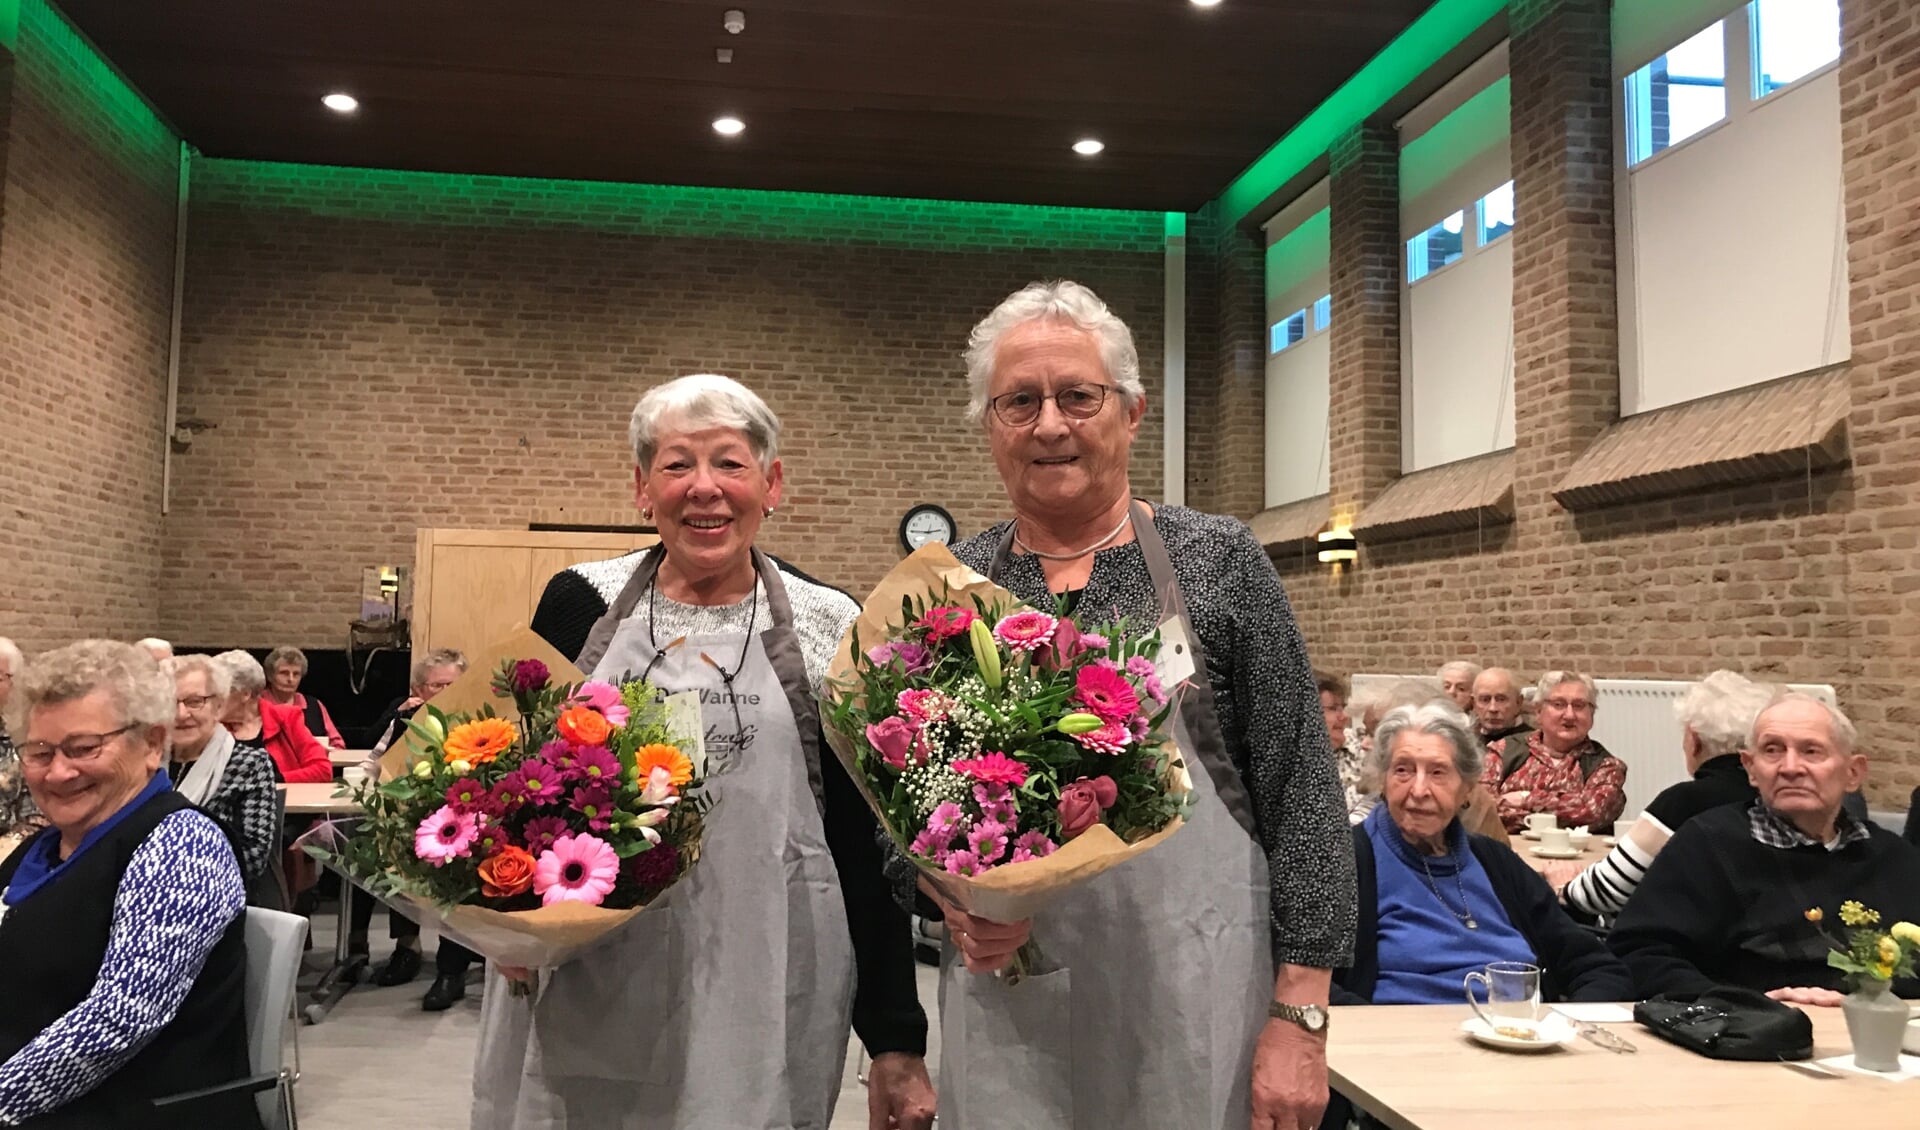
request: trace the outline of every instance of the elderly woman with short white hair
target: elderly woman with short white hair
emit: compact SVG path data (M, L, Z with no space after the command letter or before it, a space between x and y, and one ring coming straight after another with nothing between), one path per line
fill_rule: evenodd
M1553 814L1562 828L1586 827L1595 833L1608 834L1625 807L1626 764L1591 737L1597 709L1597 688L1591 678L1573 670L1546 671L1535 688L1539 728L1521 738L1517 733L1503 741L1498 765L1489 774L1489 786L1500 799L1499 814L1510 833L1521 832L1532 814Z
M14 686L24 672L24 657L12 640L0 636L0 858L4 858L14 841L30 834L46 824L31 798L5 719L5 710Z
M942 969L941 1123L955 1128L1145 1126L1241 1130L1250 1124L1288 1129L1317 1125L1326 1101L1325 1027L1330 971L1348 960L1353 922L1351 855L1343 797L1305 648L1279 579L1258 539L1239 520L1134 498L1129 457L1148 407L1132 331L1093 291L1075 282L1032 284L1008 297L973 328L966 353L971 419L982 427L1014 516L953 548L959 558L1035 607L1073 606L1102 621L1124 616L1139 629L1170 621L1186 634L1196 666L1177 727L1194 783L1195 814L1181 832L1153 851L1065 896L1031 923L996 924L941 905L952 941ZM1059 972L1011 981L983 974L1006 966L1031 930Z
M177 702L166 769L180 796L222 822L237 846L244 879L250 890L265 891L256 885L267 875L280 840L274 767L263 747L238 742L219 720L231 691L230 669L204 654L171 657L160 664L174 679Z
M27 782L51 824L0 865L0 966L8 981L0 1011L0 1124L55 1128L212 1126L258 1128L254 1098L241 1092L158 1110L153 1100L226 1084L250 1075L245 1017L244 887L234 849L218 824L175 791L161 766L177 706L174 682L148 654L128 643L90 639L41 655L27 671L12 705Z

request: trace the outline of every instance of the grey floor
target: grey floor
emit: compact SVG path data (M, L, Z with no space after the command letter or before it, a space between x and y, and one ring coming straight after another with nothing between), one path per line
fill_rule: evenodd
M385 989L364 984L347 993L320 1025L300 1025L298 1036L302 1076L295 1091L301 1130L456 1130L467 1125L471 1074L481 988L477 972L470 977L468 997L447 1012L425 1013L418 1002L431 980L431 960L414 983ZM855 1076L859 1046L852 1044L832 1130L867 1130L866 1095ZM315 939L302 985L306 989L331 960L335 918L331 905L313 918ZM931 967L919 966L919 988L931 1021L935 1015L936 973ZM384 912L376 915L371 932L376 965L386 958ZM938 1023L930 1033L929 1061L938 1063ZM431 955L434 942L428 937L424 948Z

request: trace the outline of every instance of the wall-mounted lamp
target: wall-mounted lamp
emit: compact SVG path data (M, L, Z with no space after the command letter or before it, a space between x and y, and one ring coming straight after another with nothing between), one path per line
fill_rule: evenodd
M1351 563L1357 561L1357 541L1349 528L1343 526L1331 529L1317 535L1318 548L1318 560L1322 563Z

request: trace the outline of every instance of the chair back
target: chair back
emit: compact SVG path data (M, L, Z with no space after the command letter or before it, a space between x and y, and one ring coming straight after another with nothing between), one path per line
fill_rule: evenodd
M247 908L244 931L246 954L246 1016L250 1062L254 1075L281 1075L284 1070L283 1048L292 1007L308 924L304 917L256 907ZM263 1124L270 1130L276 1130L286 1125L277 1088L261 1092L257 1097Z
M1909 806L1906 816L1903 833L1905 840L1920 846L1920 787L1915 787L1910 796Z

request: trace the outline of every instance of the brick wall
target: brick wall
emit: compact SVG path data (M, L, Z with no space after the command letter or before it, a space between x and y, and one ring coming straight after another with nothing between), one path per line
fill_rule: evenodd
M645 386L702 369L735 375L763 394L783 419L788 498L762 535L764 547L858 593L898 560L897 521L913 502L940 502L970 535L1007 512L980 430L964 423L965 387L959 354L970 326L1008 292L1033 279L1069 276L1095 287L1135 330L1150 396L1157 402L1162 375L1163 214L1099 212L448 177L201 160L195 165L180 413L204 428L176 465L177 482L164 562L164 627L177 637L248 645L333 643L356 610L361 566L410 559L417 526L521 527L555 507L631 514L631 458L623 445L627 414ZM1162 473L1160 432L1152 415L1134 450L1134 487L1156 497Z
M4 115L3 203L0 207L0 446L8 467L0 497L0 635L12 636L28 653L88 635L142 636L157 628L166 355L172 289L177 140L42 0L21 4L17 55L0 68L0 115Z
M1845 43L1841 71L1853 324L1851 466L1836 471L1571 514L1549 495L1558 477L1618 412L1608 53L1602 0L1517 0L1512 9L1513 146L1518 218L1515 236L1516 520L1513 525L1364 546L1358 569L1342 575L1291 559L1280 563L1316 663L1343 671L1426 671L1459 656L1533 672L1564 665L1612 677L1693 678L1718 665L1777 680L1834 683L1874 762L1870 792L1878 803L1902 803L1920 778L1912 689L1920 682L1920 470L1920 383L1911 378L1920 341L1920 207L1920 15L1904 0L1841 0ZM1364 261L1355 254L1384 195L1375 180L1341 176L1342 155L1363 139L1349 139L1334 153L1334 506L1365 501L1398 467L1397 411L1376 411L1371 399L1397 390L1398 330L1386 308L1370 321L1362 357L1353 295L1397 295L1398 249Z

